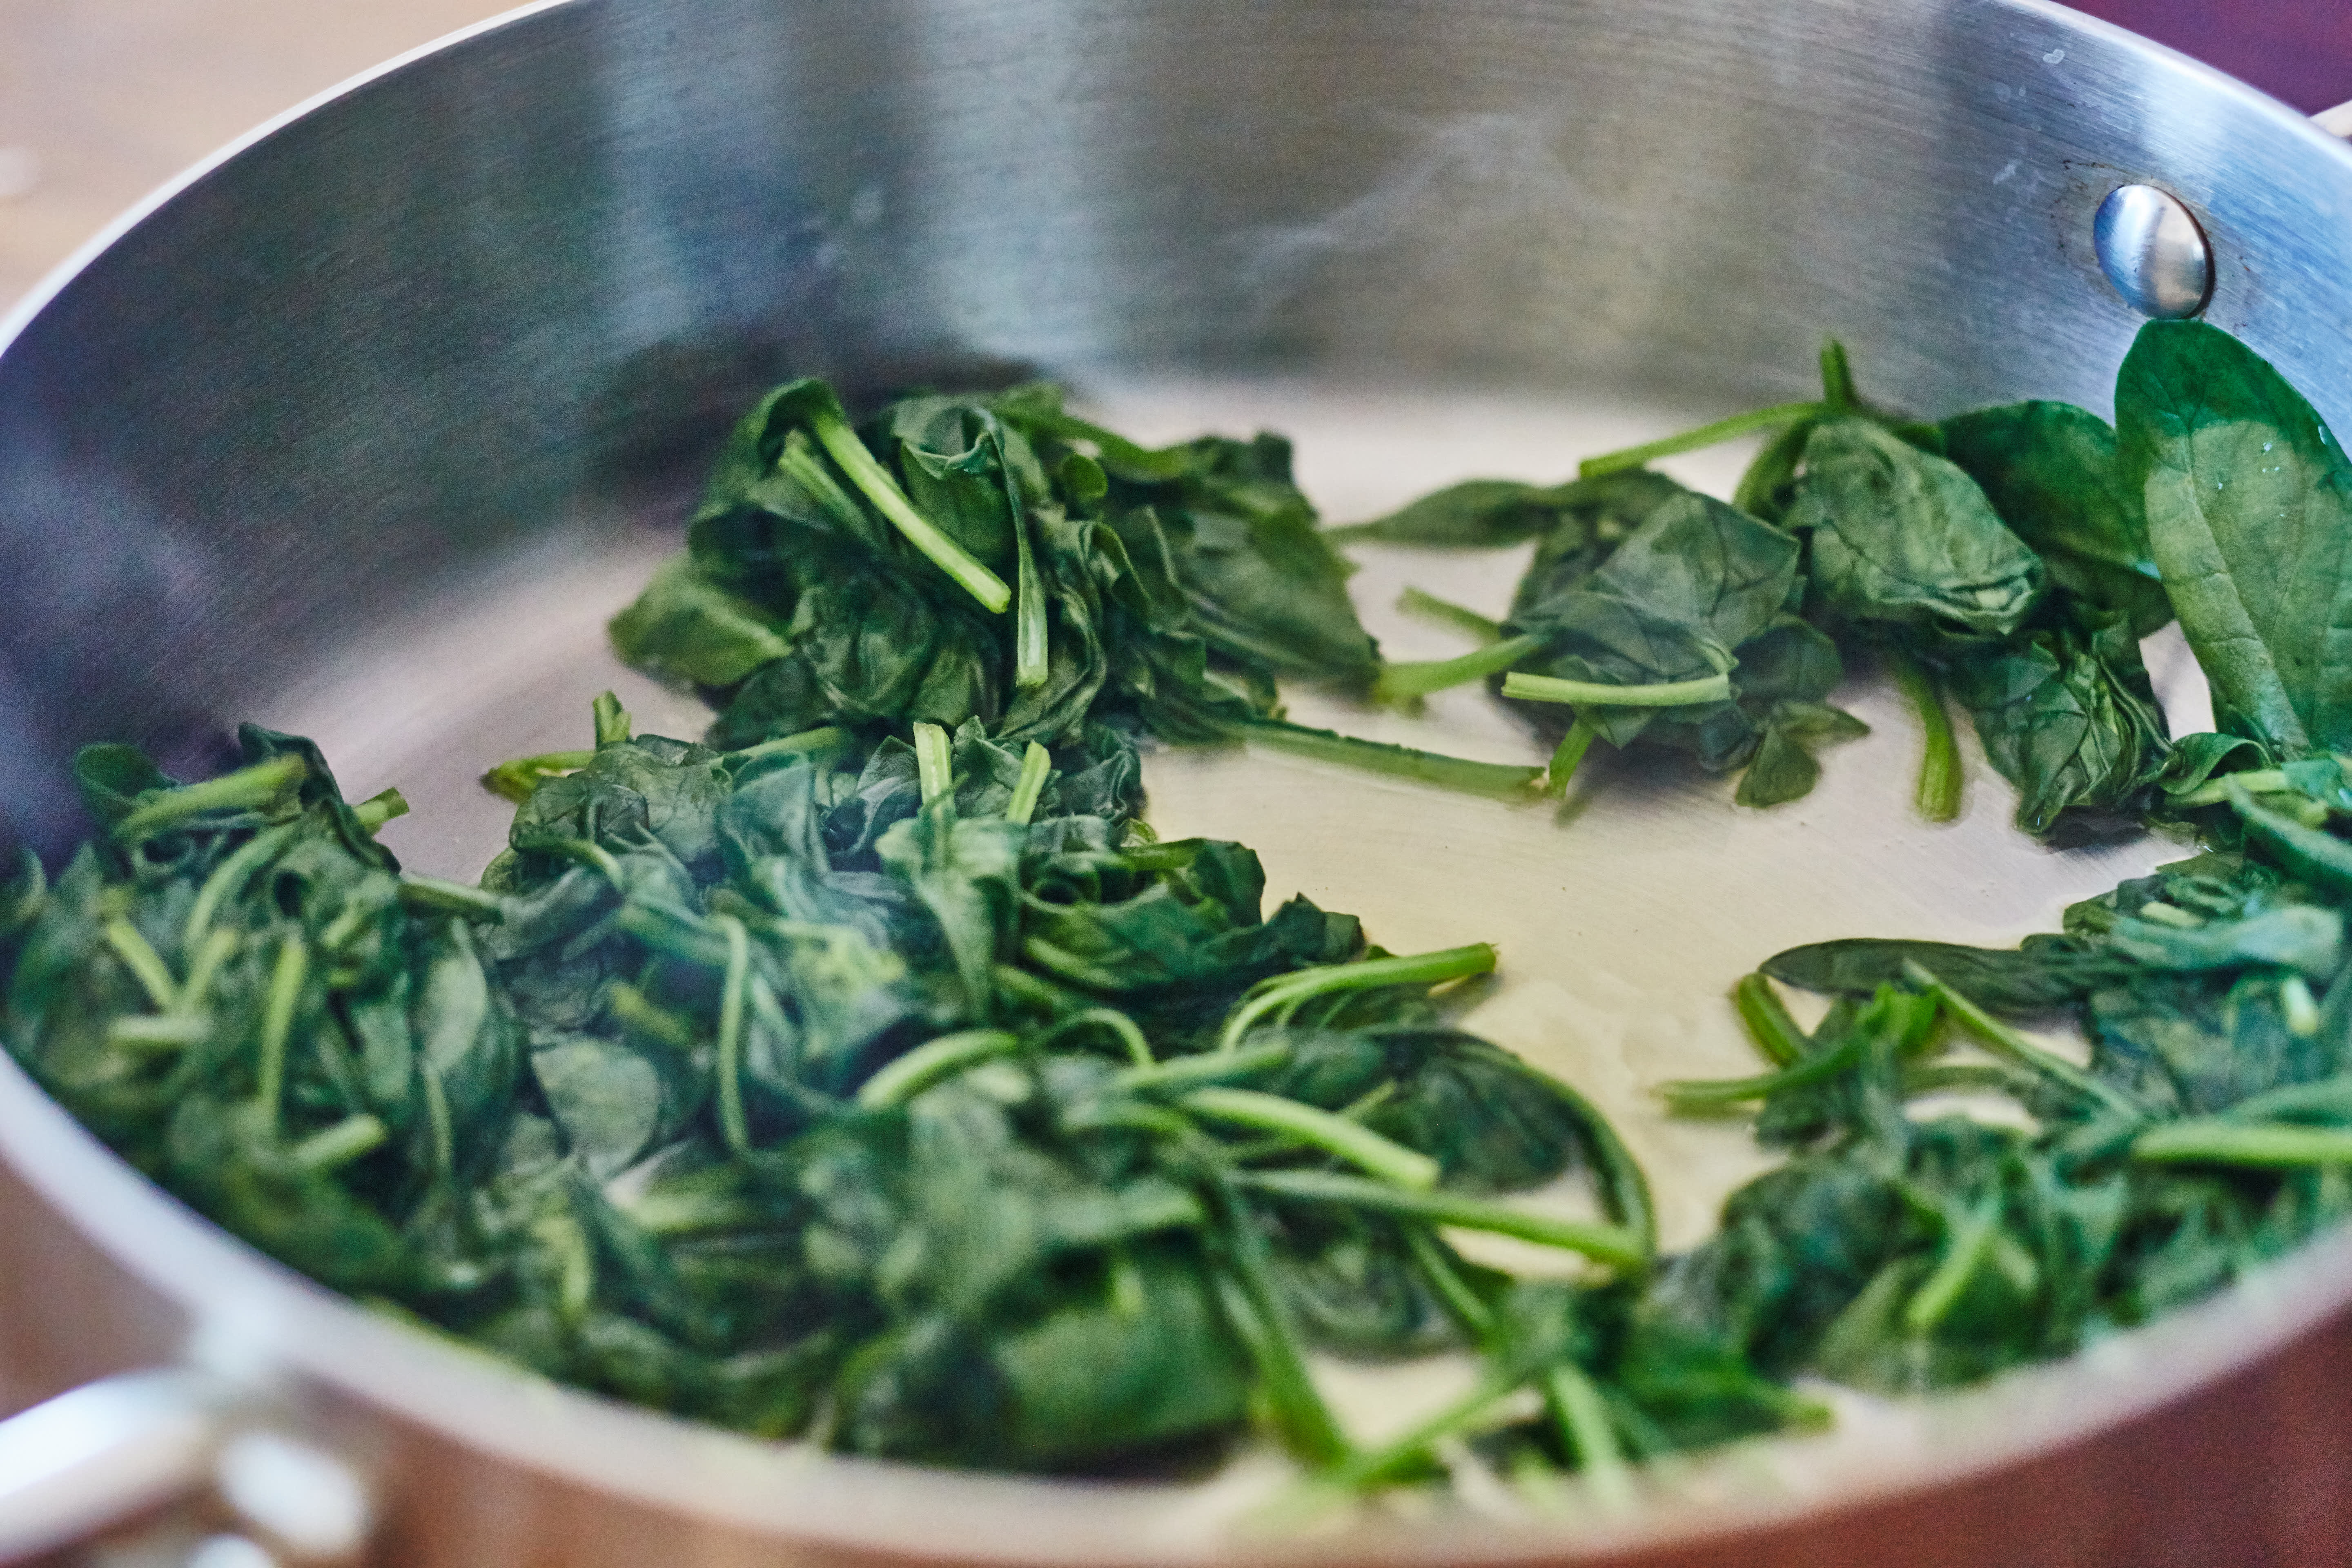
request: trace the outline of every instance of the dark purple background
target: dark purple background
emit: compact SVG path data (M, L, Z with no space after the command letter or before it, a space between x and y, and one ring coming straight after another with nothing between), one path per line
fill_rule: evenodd
M2076 9L2119 25L2214 65L2310 113L2352 100L2352 0L2068 0Z

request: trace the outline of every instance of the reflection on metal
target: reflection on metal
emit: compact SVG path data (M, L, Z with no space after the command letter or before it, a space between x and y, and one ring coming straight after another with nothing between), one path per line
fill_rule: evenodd
M134 1562L141 1548L205 1568L266 1568L279 1563L324 1565L352 1562L365 1547L374 1511L367 1479L341 1458L273 1426L255 1425L273 1414L233 1381L205 1369L166 1369L120 1374L73 1391L0 1423L0 1565L24 1561L182 1499L215 1512L223 1506L252 1537L223 1534L174 1552L172 1536L189 1522L186 1512L157 1521L126 1543Z
M106 1525L196 1489L206 1480L230 1405L224 1389L199 1373L159 1371L121 1374L68 1393L0 1423L0 1563L34 1557Z
M2183 319L2199 313L2209 298L2212 278L2211 254L2204 234L2185 205L2169 194L2147 184L2126 184L2110 193L2096 213L2093 233L2102 272L2126 302L2142 314L2156 319Z
M221 1450L215 1473L220 1497L243 1521L302 1561L341 1561L356 1555L366 1542L372 1511L367 1485L348 1463L311 1444L273 1430L258 1429L240 1434Z
M184 1568L279 1568L277 1559L262 1546L247 1537L225 1534L211 1536L200 1543L185 1559Z

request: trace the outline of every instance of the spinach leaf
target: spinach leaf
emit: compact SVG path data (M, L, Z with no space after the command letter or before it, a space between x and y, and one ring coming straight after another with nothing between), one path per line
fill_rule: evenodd
M2352 474L2335 438L2309 405L2267 363L2226 332L2201 322L2152 322L2142 328L2117 376L2118 456L2127 481L2144 494L2151 549L2189 642L2211 685L2219 727L2289 757L2352 744L2352 583L2345 543L2352 535Z
M1622 747L1639 740L1690 751L1712 772L1746 766L1769 745L1765 769L1743 795L1744 804L1769 805L1804 794L1817 774L1811 746L1861 732L1859 724L1822 701L1843 676L1835 647L1826 637L1783 610L1795 593L1801 556L1796 540L1735 510L1639 469L1607 478L1644 507L1638 525L1594 566L1575 551L1539 554L1520 586L1506 632L1533 640L1536 649L1518 658L1505 694L1529 689L1527 675L1587 689L1575 718L1591 734ZM1611 706L1598 689L1706 681L1711 675L1725 677L1720 695L1672 707ZM1542 725L1559 724L1557 710L1526 709Z
M2018 629L2042 594L2047 577L2039 557L2005 525L1978 485L1953 463L1918 449L1872 420L1851 416L1824 420L1810 436L1786 526L1808 540L1810 594L1840 623L1948 629L1998 636Z
M2120 615L2136 639L2170 621L2171 608L2151 555L2141 489L2122 468L2115 430L2094 414L2068 404L2030 401L1972 411L1941 422L1945 456L1977 482L2010 530L2040 555L2054 585L2101 609Z
M2040 837L2063 827L2134 822L2170 756L2166 726L2128 621L2069 598L2044 618L2049 623L1990 645L1947 637L1927 656L1941 664L1951 693L1968 709L1990 761L2018 790L2017 826Z
M2057 1010L2078 1002L2124 966L2122 961L2077 941L2034 935L2015 951L1990 950L1934 942L1857 937L1790 948L1765 961L1761 972L1784 984L1827 994L1863 997L1904 981L1908 964L1925 967L1988 1009L2004 1016L2027 1017Z

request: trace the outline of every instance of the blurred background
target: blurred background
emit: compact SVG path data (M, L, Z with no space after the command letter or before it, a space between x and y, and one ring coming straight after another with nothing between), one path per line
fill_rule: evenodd
M226 141L352 73L509 7L502 0L0 0L0 305L5 305L144 193ZM2083 9L2207 60L2311 113L2352 98L2352 0L2084 0Z

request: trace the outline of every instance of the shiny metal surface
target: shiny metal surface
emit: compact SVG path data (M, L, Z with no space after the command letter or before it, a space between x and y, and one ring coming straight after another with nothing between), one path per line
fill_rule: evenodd
M2212 285L2213 259L2204 236L2186 206L2169 194L2151 185L2134 184L2118 186L2099 205L2093 225L2094 247L2103 274L2126 303L2144 316L2168 320L2192 317L2204 307Z
M1726 404L1801 385L1819 334L1841 333L1888 397L1938 408L2028 387L2095 404L2136 317L2109 294L2090 257L2090 214L2118 180L2151 180L2179 195L2230 258L2210 310L2344 415L2352 343L2335 325L2352 233L2342 151L2298 118L2199 67L2032 0L1814 0L1761 10L1724 0L1467 4L846 0L588 0L543 8L334 100L205 176L63 285L0 359L0 580L15 585L0 673L0 831L56 844L74 820L52 763L82 739L120 732L184 752L394 593L509 542L576 496L706 444L722 411L784 365L870 382L1015 361L1066 374L1091 363L1278 364L1318 372L1646 387Z
M216 1381L192 1371L128 1373L76 1389L0 1423L0 1563L30 1560L87 1535L94 1524L111 1523L191 1491L207 1479L226 1431L233 1402Z
M859 386L1038 371L1071 378L1283 375L1308 387L1484 387L1541 398L1625 395L1712 410L1801 388L1822 331L1843 337L1879 397L1928 410L2030 394L2105 405L2106 379L2139 319L2107 286L2091 244L2095 210L2119 182L2175 192L2222 257L2208 307L2352 429L2352 149L2216 74L2037 0L1657 0L1657 4L1267 0L573 0L541 5L331 99L192 179L0 327L0 832L51 850L77 831L60 781L75 743L135 738L184 764L467 574L529 552L627 553L749 394L782 373L824 372ZM2094 1356L1939 1405L1931 1419L1853 1435L1821 1466L1740 1457L1692 1468L1664 1503L1625 1519L1401 1521L1370 1535L1278 1543L1201 1528L1195 1502L1152 1488L1005 1480L812 1458L559 1391L351 1307L192 1219L0 1065L0 1386L17 1403L91 1371L176 1355L190 1328L259 1348L342 1428L385 1452L383 1561L405 1564L837 1563L911 1554L1007 1562L1583 1561L1664 1563L2340 1562L2352 1555L2352 1355L2339 1321L2352 1285L2345 1237Z

